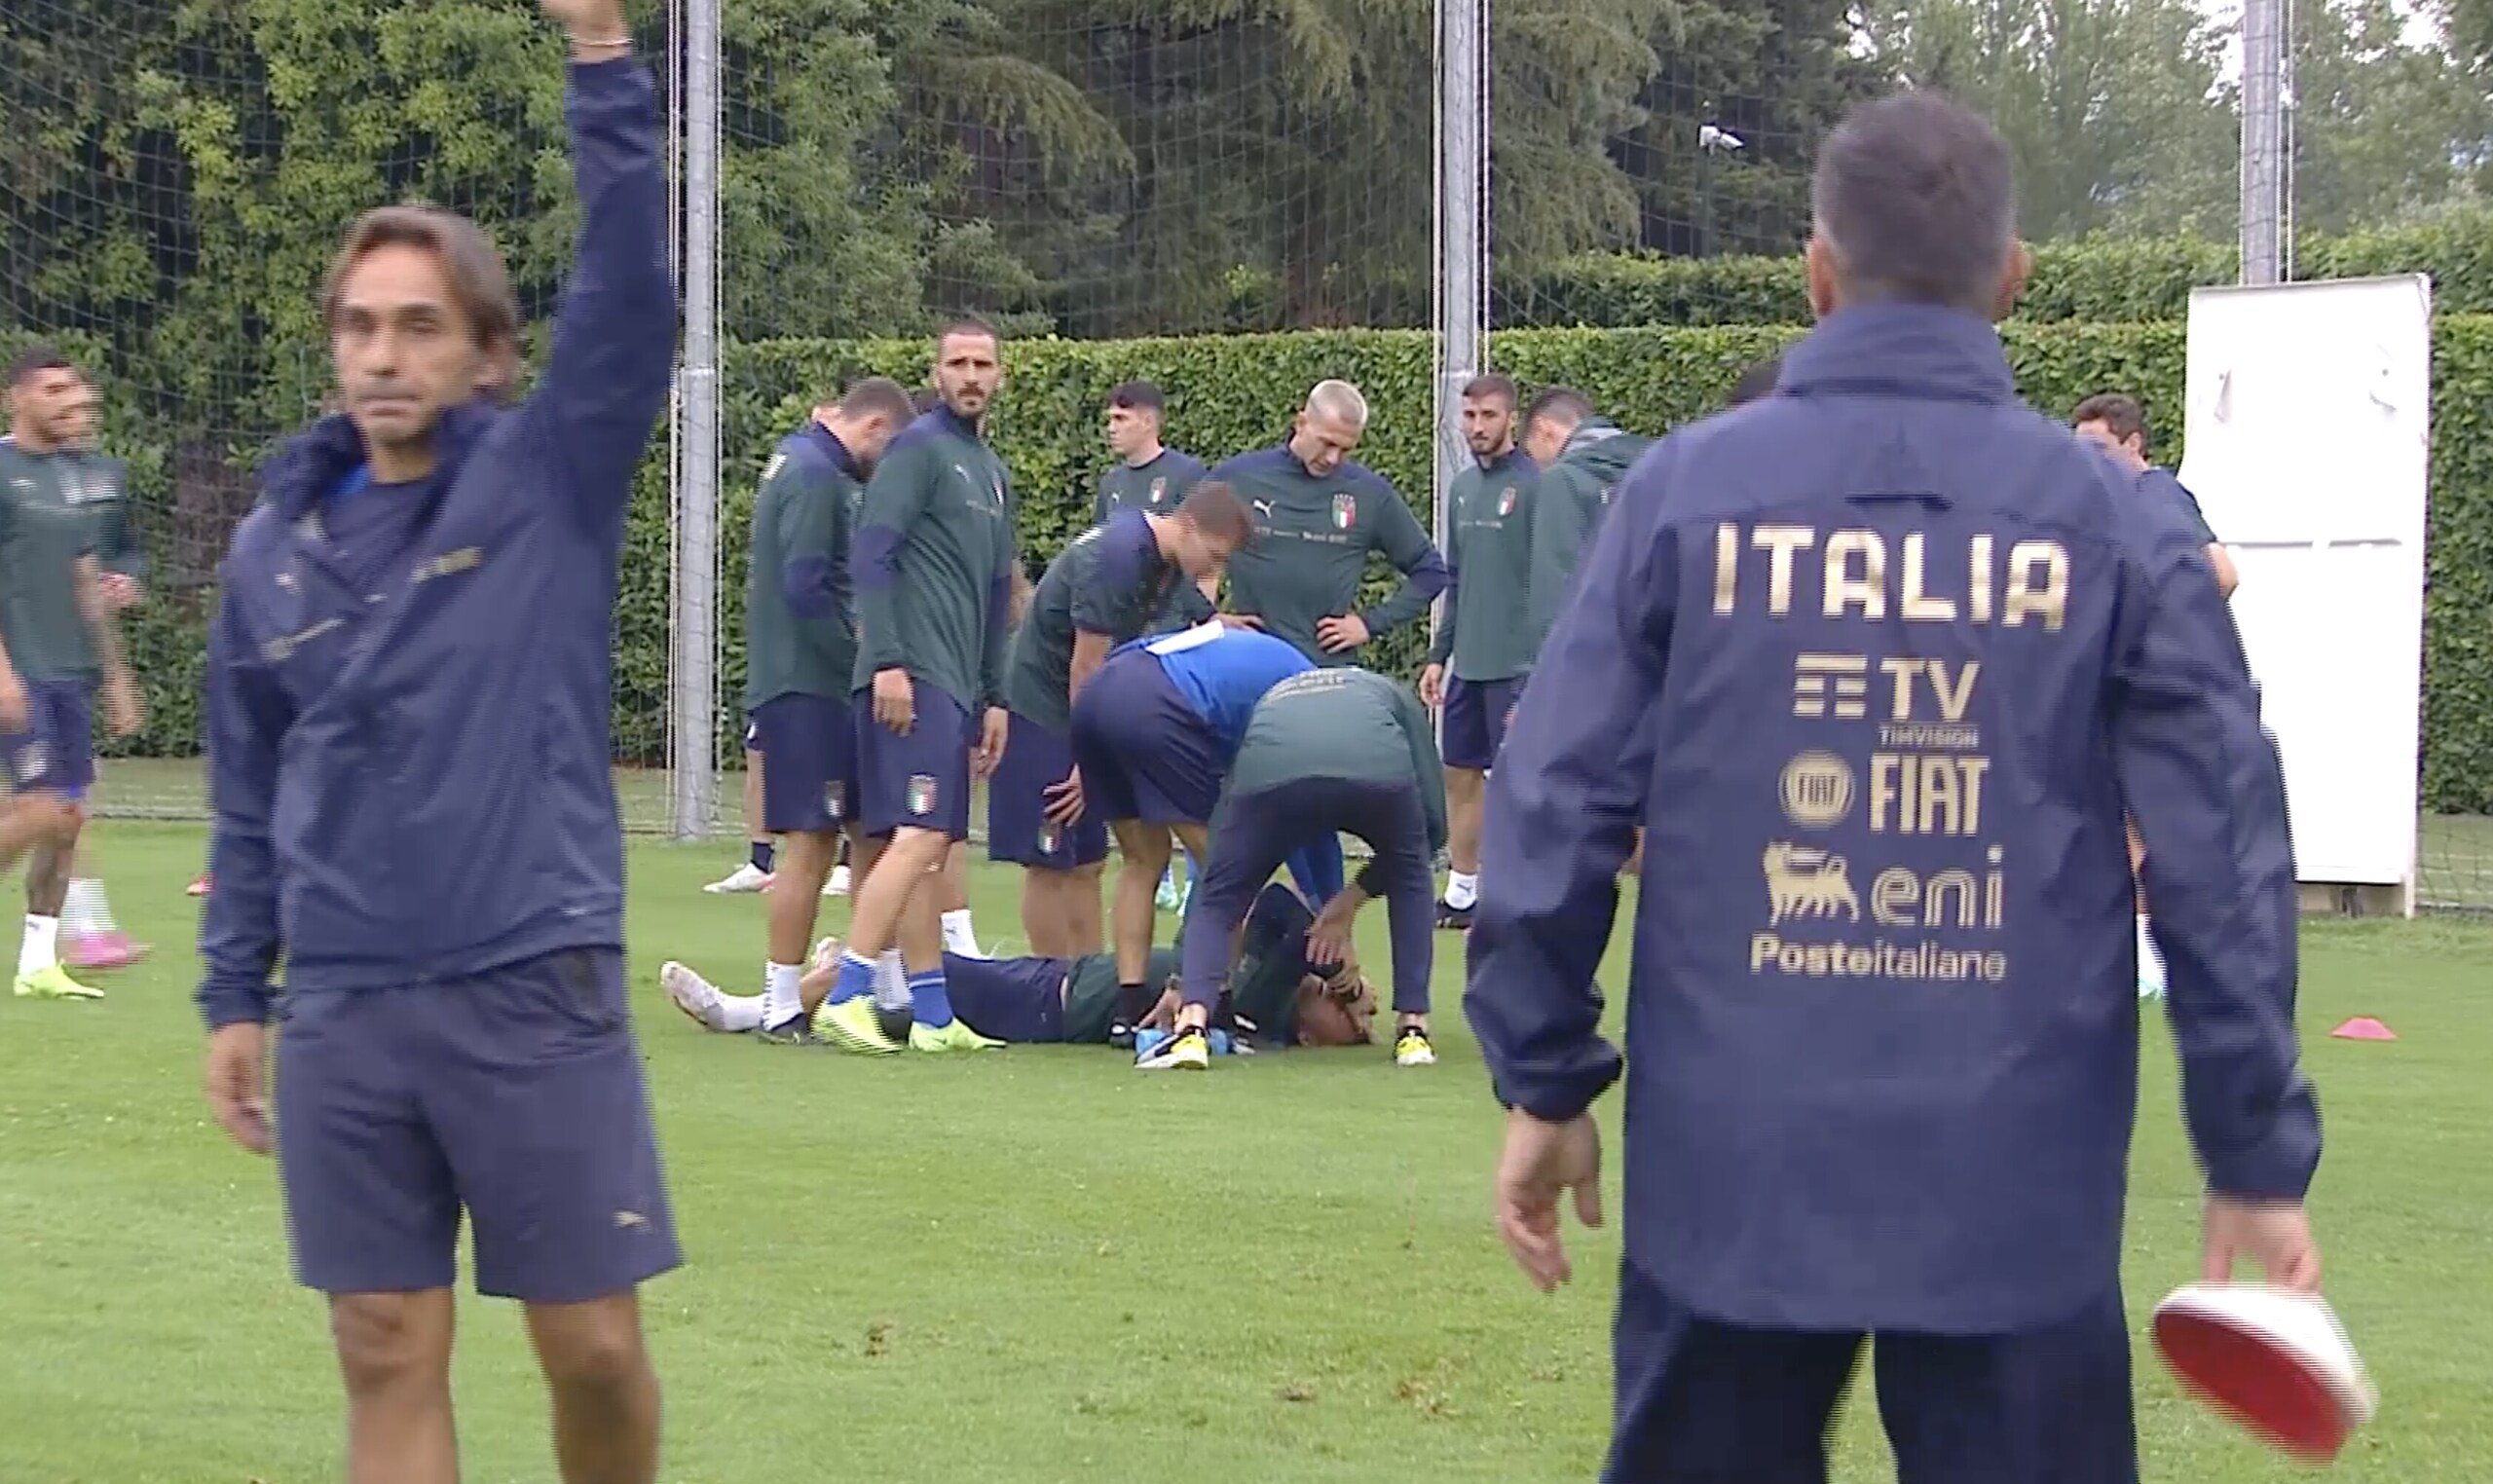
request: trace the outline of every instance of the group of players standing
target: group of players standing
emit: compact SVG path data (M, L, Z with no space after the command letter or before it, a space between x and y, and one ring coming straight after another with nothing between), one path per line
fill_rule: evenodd
M1343 380L1312 388L1284 441L1213 466L1166 445L1162 390L1133 381L1106 397L1106 438L1117 462L1099 480L1093 524L1029 582L1016 539L1016 492L984 428L1003 373L997 332L966 318L939 336L931 392L867 378L817 409L770 457L756 503L747 594L748 743L757 856L716 890L763 883L769 899L768 959L761 993L732 996L679 962L661 974L676 1004L710 1029L870 1054L977 1050L1012 1040L1098 1040L1135 1051L1144 1069L1200 1068L1230 1048L1367 1041L1374 998L1349 948L1354 914L1372 897L1389 901L1395 1062L1429 1065L1433 927L1467 928L1477 890L1482 788L1544 631L1618 478L1646 445L1562 387L1524 402L1510 378L1485 374L1465 387L1462 419L1474 460L1449 490L1448 549L1441 554L1402 495L1353 457L1370 423L1364 394ZM960 885L973 782L986 782L988 858L1023 867L1022 921L1031 956L998 961L980 953ZM1424 617L1441 592L1447 601L1419 694L1356 663L1375 637ZM1154 952L1156 907L1178 846L1194 866L1179 946ZM849 937L808 946L822 896L854 891ZM1402 575L1382 602L1358 602L1372 556ZM1346 880L1339 835L1368 844L1366 867ZM1443 897L1433 887L1439 851L1452 866ZM1120 860L1112 892L1102 879L1112 841Z

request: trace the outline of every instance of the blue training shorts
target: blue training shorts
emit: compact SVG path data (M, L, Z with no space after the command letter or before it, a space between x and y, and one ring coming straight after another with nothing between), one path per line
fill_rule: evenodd
M12 786L19 793L42 791L72 799L81 798L93 780L93 686L83 681L27 681L22 682L26 697L26 714L21 727L0 734L0 756L4 756Z
M1063 781L1075 766L1069 740L1017 714L1011 717L1007 748L987 786L989 860L1061 872L1100 863L1108 853L1107 816L1091 806L1067 828L1046 819L1047 790Z

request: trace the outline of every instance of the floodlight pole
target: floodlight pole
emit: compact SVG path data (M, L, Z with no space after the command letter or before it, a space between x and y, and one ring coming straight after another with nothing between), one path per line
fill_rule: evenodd
M2284 259L2281 220L2285 200L2284 78L2287 56L2286 0L2244 0L2242 19L2243 74L2240 179L2240 282L2249 286L2278 283Z
M1448 548L1451 534L1450 484L1472 461L1461 423L1462 387L1487 367L1489 117L1487 0L1436 0L1436 116L1434 328L1435 333L1433 512L1436 541L1441 551ZM1432 606L1432 636L1444 620L1444 596Z
M706 835L715 820L717 784L716 734L718 533L720 459L719 286L722 54L720 31L721 0L690 0L686 9L684 203L684 250L680 258L686 332L678 387L681 423L676 488L678 534L672 578L671 833L681 840Z

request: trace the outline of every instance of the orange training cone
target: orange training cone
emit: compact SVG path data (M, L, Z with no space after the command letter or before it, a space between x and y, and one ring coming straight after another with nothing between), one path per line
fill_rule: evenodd
M2362 1041L2388 1042L2399 1039L2382 1021L2368 1017L2356 1017L2345 1021L2329 1033L2335 1038Z

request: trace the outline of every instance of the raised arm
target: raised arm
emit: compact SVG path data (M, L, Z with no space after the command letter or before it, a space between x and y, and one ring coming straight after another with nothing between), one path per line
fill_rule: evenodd
M550 360L530 408L541 421L569 481L568 494L582 519L604 535L616 536L655 418L664 407L672 376L678 315L668 253L668 199L654 90L647 71L629 56L629 34L616 0L544 0L545 9L568 28L572 52L566 101L575 185L581 214L573 269L554 324Z
M1678 536L1661 516L1668 463L1650 459L1622 486L1611 519L1627 528L1597 545L1575 595L1562 606L1532 677L1532 703L1519 709L1489 782L1483 822L1481 890L1470 938L1466 1007L1501 1101L1547 1123L1565 1123L1581 1113L1620 1073L1620 1056L1598 1032L1604 1002L1592 980L1609 942L1618 903L1617 873L1631 852L1651 768L1654 741L1645 712L1662 687L1679 586Z
M223 598L209 635L205 698L211 831L208 867L210 884L198 943L206 969L196 997L209 1030L237 1023L262 1023L269 1018L270 979L279 954L278 883L271 830L280 746L292 720L290 704L243 626L230 595Z
M2144 881L2156 943L2167 960L2167 1010L2180 1059L2185 1122L2212 1193L2252 1201L2300 1201L2315 1173L2323 1143L2316 1097L2300 1071L2293 1020L2297 980L2297 891L2282 772L2275 748L2259 725L2257 700L2232 618L2188 533L2176 531L2124 599L2132 614L2115 660L2111 740L2126 805L2145 844Z
M1405 579L1385 599L1361 616L1372 636L1424 616L1432 601L1448 586L1449 575L1445 562L1408 505L1396 493L1379 484L1386 495L1373 532L1371 549L1387 557Z

